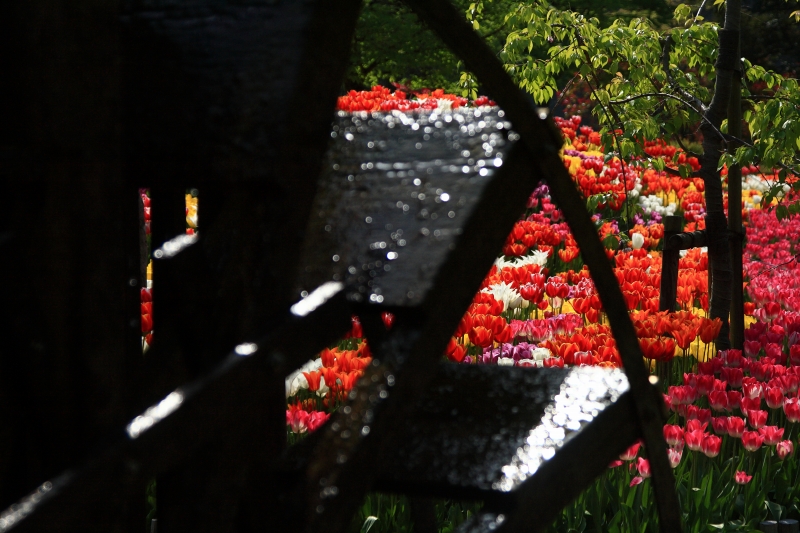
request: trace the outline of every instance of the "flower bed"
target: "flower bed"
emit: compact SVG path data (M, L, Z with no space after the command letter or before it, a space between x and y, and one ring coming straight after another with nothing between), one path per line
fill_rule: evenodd
M798 517L798 469L792 459L800 414L800 268L795 256L800 227L800 216L790 216L779 224L773 212L761 209L761 194L773 176L754 167L743 169L743 211L747 234L744 258L746 325L744 350L715 351L713 343L721 324L708 318L708 259L704 249L691 249L680 258L677 296L681 309L676 312L658 312L664 215L683 215L687 231L704 228L703 182L699 179L683 179L658 170L647 160L627 162L603 154L599 134L574 117L556 120L565 136L564 162L587 201L618 278L649 367L660 379L671 415L664 429L686 524L691 532L708 529L751 530L764 518ZM456 363L539 367L581 365L620 366L620 359L599 299L574 239L544 184L531 193L526 212L515 226L448 345L445 357ZM649 463L637 443L564 513L552 531L592 529L600 531L654 530L657 521L649 485ZM357 317L353 317L353 328L346 338L287 379L287 430L291 442L319 426L340 403L371 358ZM441 110L468 104L465 100L437 93L410 102L403 93L377 88L367 93L350 93L339 101L342 110ZM689 165L697 169L698 161L661 141L647 142L646 152L666 166ZM387 327L391 327L391 315L383 315Z
M743 211L747 237L744 252L746 326L744 349L717 353L713 344L721 323L708 318L708 257L703 249L688 250L680 258L677 293L679 312L658 312L664 215L682 215L686 232L704 228L703 181L677 177L655 168L685 165L698 169L698 161L658 139L645 144L650 160L622 161L603 152L599 135L575 116L556 120L564 135L563 162L585 197L620 284L648 366L658 376L671 414L664 429L686 525L691 532L710 528L749 531L763 518L799 518L798 472L793 456L800 418L800 267L796 259L800 215L791 215L779 222L762 204L762 194L775 174L753 167L743 169ZM457 364L539 367L586 365L615 367L622 364L601 303L574 238L544 184L530 194L526 211L513 228L442 356ZM340 405L372 359L357 316L348 335L286 378L287 438L292 444L323 424ZM655 530L657 522L645 450L636 443L550 527L554 531L594 529L598 531ZM349 93L339 99L340 111L443 112L466 105L495 105L485 97L472 102L439 90L412 97L377 86L371 91ZM368 523L374 532L409 530L408 510L402 498L370 494L354 524L355 530ZM477 507L450 503L437 506L437 515L445 530L453 528ZM142 330L148 344L153 333L151 288L142 289ZM197 195L187 195L187 232L193 232L197 222ZM149 230L149 197L142 191L146 223ZM385 312L383 322L391 329L393 317Z

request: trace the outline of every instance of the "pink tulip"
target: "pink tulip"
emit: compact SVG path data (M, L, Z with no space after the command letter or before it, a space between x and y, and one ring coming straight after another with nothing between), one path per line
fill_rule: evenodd
M680 463L682 458L682 454L679 450L672 448L668 448L668 456L670 464L673 469L677 467Z
M763 445L764 441L764 437L760 435L757 431L745 431L742 436L742 443L745 449L752 452L758 450Z
M637 456L638 450L642 443L637 442L620 455L620 459L627 461L631 461Z
M768 387L765 394L766 403L770 408L775 409L779 408L783 405L784 397L783 393L780 388L772 387Z
M759 428L758 433L764 437L764 444L769 445L775 445L779 443L782 438L784 433L784 428L779 428L776 426L766 426Z
M705 455L712 458L720 454L722 438L714 435L706 435L703 440L702 445L702 450Z
M712 417L712 426L715 433L720 435L724 435L728 434L728 417Z
M768 412L760 410L748 410L747 415L747 419L749 424L752 428L757 429L762 428L766 424Z
M684 433L682 427L675 425L665 425L663 429L665 441L671 446L675 446L683 442Z
M695 451L702 451L703 440L707 434L703 430L697 429L691 431L687 430L684 434L686 445L690 450Z
M741 471L737 471L735 474L734 478L736 483L739 484L745 484L749 483L752 479L752 475L747 475L745 472Z
M727 423L727 427L728 433L731 437L737 438L741 438L745 430L745 421L743 418L730 416L732 417L728 417Z
M800 401L796 398L786 399L783 407L788 421L794 423L800 421Z
M793 442L789 440L784 440L776 443L776 451L780 459L782 460L793 453Z
M649 478L651 475L650 465L648 460L641 457L639 457L637 461L637 470L640 476L644 478Z

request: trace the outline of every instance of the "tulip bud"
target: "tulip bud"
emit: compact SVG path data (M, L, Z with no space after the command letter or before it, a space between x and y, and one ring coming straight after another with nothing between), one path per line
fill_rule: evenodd
M776 443L776 451L780 459L782 460L793 453L793 442L790 440L784 440Z

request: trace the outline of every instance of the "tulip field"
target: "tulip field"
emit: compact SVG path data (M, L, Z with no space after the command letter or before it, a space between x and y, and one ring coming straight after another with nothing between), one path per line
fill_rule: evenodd
M790 215L779 223L771 206L762 205L762 194L775 179L773 169L743 168L743 217L746 227L744 251L746 331L743 350L717 351L714 344L721 322L709 319L708 260L704 248L681 252L677 294L679 311L658 312L664 216L683 216L685 232L704 228L703 182L698 178L683 178L656 169L651 160L622 161L604 151L598 133L575 117L554 119L564 135L563 162L585 197L620 284L648 366L659 379L670 415L664 430L687 531L754 531L762 520L800 518L800 473L795 456L800 424L800 266L797 261L800 215ZM544 183L531 193L525 210L504 243L497 243L501 252L455 332L443 357L457 364L539 367L590 365L617 367L621 362L593 282L563 216ZM657 531L657 520L646 450L636 443L550 525L549 531ZM341 403L372 358L357 316L349 334L286 379L287 434L290 445L321 426ZM438 91L410 97L377 86L372 91L350 92L339 100L339 110L421 113L470 105L494 105L486 97L474 102ZM370 494L353 523L353 531L411 531L408 503L398 496ZM697 160L657 138L646 143L646 153L673 168L684 164L699 168ZM451 531L479 506L440 502L437 507L440 531ZM780 202L798 201L788 189ZM386 327L392 327L392 315L383 314Z
M646 161L621 161L604 153L598 133L575 117L554 119L564 135L563 161L587 201L618 278L649 367L659 378L671 414L664 429L687 531L754 531L763 519L800 518L800 472L794 456L800 418L800 267L796 259L800 228L800 216L793 215L779 223L771 207L762 204L762 193L775 178L773 171L751 167L743 169L743 212L747 237L744 249L746 332L743 350L717 351L713 343L721 324L708 318L708 260L704 249L690 249L680 258L677 295L680 311L658 312L663 216L682 215L686 232L704 228L703 182L698 178L681 178L656 169ZM540 367L580 365L620 366L620 359L600 302L571 232L544 184L531 193L526 209L503 244L501 253L453 335L444 357L458 364L497 365ZM657 519L645 450L638 444L631 448L549 528L553 531L656 531ZM287 430L290 443L320 426L340 403L371 356L355 316L350 335L287 378ZM377 87L371 91L347 94L338 102L341 110L421 112L469 104L463 99L438 92L409 101L404 94ZM408 531L411 525L402 498L372 495L353 524L358 531L364 523L374 531ZM646 143L646 152L669 166L687 164L698 169L698 161L656 138ZM470 509L443 502L437 509L441 531L451 531ZM392 316L384 315L386 326L391 327ZM471 105L492 104L486 98ZM797 201L788 193L782 202Z

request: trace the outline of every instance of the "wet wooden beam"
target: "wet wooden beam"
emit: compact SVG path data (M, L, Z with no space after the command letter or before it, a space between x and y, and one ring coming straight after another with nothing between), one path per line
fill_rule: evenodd
M282 378L299 361L307 360L350 328L349 305L340 289L304 316L294 316L274 333L258 342L240 344L209 374L178 388L128 422L123 435L81 468L69 470L40 484L36 492L0 514L0 532L14 527L15 531L73 531L98 509L105 510L114 497L138 495L142 484L157 474L184 463L207 444L230 441L245 446L243 454L251 457L258 452L247 447L269 412L269 391L263 385L271 379Z

